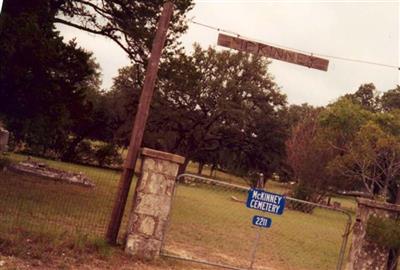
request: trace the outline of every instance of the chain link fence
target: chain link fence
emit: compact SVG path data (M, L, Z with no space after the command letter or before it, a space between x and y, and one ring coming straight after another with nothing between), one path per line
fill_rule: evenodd
M170 221L163 244L163 255L233 269L341 269L346 247L346 238L350 220L348 214L343 211L288 198L285 211L282 216L265 214L248 208L244 205L249 189L242 186L186 174L177 185ZM74 238L78 237L93 238L103 238L107 228L120 176L120 171L46 160L34 158L35 162L42 163L53 169L85 175L95 186L89 187L8 170L0 171L0 240L19 235L46 235L51 237ZM251 220L255 214L272 218L272 227L267 229L254 227ZM131 200L128 200L120 236L122 241L128 217L128 213L131 208ZM27 160L26 156L12 154L11 161L16 162ZM129 198L133 197L134 183L131 188Z
M271 269L282 270L291 269L295 270L316 269L343 269L343 262L345 258L347 241L351 223L351 216L346 211L287 197L285 209L283 215L273 215L247 208L245 203L249 188L194 175L184 174L179 177L181 180L176 189L169 223L163 244L162 255L168 257L176 258L231 269ZM252 218L256 215L266 216L272 219L272 226L268 228L260 228L252 225Z
M44 235L53 239L57 237L77 239L82 238L104 239L116 194L121 171L109 169L79 165L36 158L29 159L30 161L53 172L57 170L69 175L82 176L94 186L90 186L59 180L65 176L54 179L24 172L13 166L19 162L27 160L27 156L12 154L8 157L14 165L8 164L7 168L0 171L0 241L19 234L28 235ZM131 201L128 199L122 229L126 227ZM130 192L130 199L133 195L134 186L133 182ZM123 233L120 234L122 240Z

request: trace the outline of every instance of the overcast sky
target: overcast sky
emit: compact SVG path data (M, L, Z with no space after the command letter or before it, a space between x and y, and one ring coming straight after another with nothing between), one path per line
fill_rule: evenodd
M301 2L241 1L197 1L195 7L188 17L195 16L194 20L228 30L262 41L276 43L314 53L360 59L399 66L399 2L393 2L320 2ZM287 94L290 103L301 103L306 102L317 105L324 105L347 92L356 90L361 83L373 82L379 90L386 91L399 83L399 71L393 68L387 68L332 59L330 61L328 72L324 72L274 60L271 66L271 72L275 77L283 92ZM216 45L217 32L191 23L188 33L183 38L184 44L187 48L194 42L198 42L203 46Z
M230 31L267 43L274 43L313 53L365 60L391 65L399 66L399 2L395 1L378 2L366 1L360 2L340 1L289 1L229 1L217 0L211 1L197 0L193 9L188 15L196 21ZM315 105L326 105L345 93L354 92L360 84L373 82L381 92L399 85L399 71L395 69L328 58L330 62L327 72L320 71L275 60L271 63L270 70L281 89L287 96L290 103L300 104L305 102ZM97 37L62 25L60 30L67 40L76 37L80 45L94 52L103 72L103 87L107 89L112 85L112 78L117 75L117 69L129 64L128 58L123 51L112 42L101 37ZM200 43L202 47L216 46L218 32L195 24L190 23L187 33L182 37L183 44L189 53L194 42Z

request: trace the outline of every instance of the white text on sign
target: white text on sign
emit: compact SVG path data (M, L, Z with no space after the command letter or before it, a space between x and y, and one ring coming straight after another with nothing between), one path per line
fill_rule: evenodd
M279 215L283 213L283 211L285 204L285 199L282 195L271 193L261 190L255 189L251 189L249 192L246 204L248 208L259 210L270 213L278 214Z

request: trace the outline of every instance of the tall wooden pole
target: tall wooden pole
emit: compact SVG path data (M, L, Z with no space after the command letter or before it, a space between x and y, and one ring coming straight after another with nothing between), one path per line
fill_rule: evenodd
M124 211L131 183L135 168L136 162L141 144L145 127L149 112L150 105L152 98L161 55L166 39L169 23L171 19L173 11L173 2L166 2L163 7L163 11L159 20L156 35L152 47L151 55L148 62L144 83L136 115L127 156L124 165L123 172L121 176L115 202L108 228L106 237L108 242L111 244L115 244L116 242Z

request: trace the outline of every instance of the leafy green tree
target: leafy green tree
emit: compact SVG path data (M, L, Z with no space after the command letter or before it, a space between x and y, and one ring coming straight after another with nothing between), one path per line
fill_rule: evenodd
M285 117L287 121L289 126L292 128L294 127L305 118L312 114L316 111L320 111L323 108L315 107L306 103L304 103L300 105L295 104L291 104L289 107L288 105L286 115Z
M24 10L31 9L35 9L43 22L53 25L57 23L66 25L94 34L107 37L111 39L123 49L134 62L144 64L150 51L152 42L164 1L162 0L154 0L150 1L142 0L105 0L101 1L93 0L34 0L30 1L22 0L3 0L3 11L9 13L17 14ZM187 28L185 15L193 6L192 0L174 0L175 10L170 29L169 37L167 41L169 52L178 45L177 39Z
M284 154L284 141L288 131L281 120L286 102L285 96L280 93L267 70L268 63L265 59L241 53L219 52L212 48L204 50L197 46L191 56L180 53L164 62L159 73L160 78L152 105L144 140L145 145L155 148L184 155L189 160L218 165L238 173L243 173L251 170L262 171L267 176L277 169L280 160ZM119 120L135 111L139 94L138 87L134 86L141 77L140 70L133 67L119 71L120 75L115 79L113 89L110 94L121 102L116 114ZM132 126L130 118L125 126ZM117 131L123 138L126 133Z
M144 78L144 71L136 65L127 67L119 69L117 78L115 76L111 91L107 91L105 94L105 103L103 108L109 116L109 125L113 131L113 140L121 146L125 146L129 145L129 141L134 119L141 91L141 84ZM154 101L151 105L154 106Z
M359 189L363 187L368 192L375 195L381 193L391 201L395 201L398 187L396 183L398 176L386 176L392 173L385 171L390 167L395 166L396 161L383 157L388 155L385 151L384 145L389 146L388 142L393 143L393 150L396 150L396 142L400 137L400 121L397 112L384 113L378 111L374 112L365 109L360 104L356 104L347 98L341 98L336 102L328 106L326 110L321 114L321 122L323 140L327 147L335 150L336 156L328 165L330 171L332 176L341 176L348 180L348 187L354 189ZM374 161L376 165L372 165ZM380 166L380 170L376 169Z
M111 140L109 113L101 109L107 103L105 95L99 92L99 77L98 66L94 63L91 54L79 48L74 41L66 45L55 28L55 23L62 23L89 32L105 36L112 39L126 51L132 60L140 65L140 69L143 70L151 45L163 1L122 1L108 0L104 1L56 0L5 0L0 18L0 116L13 132L17 141L24 142L36 153L45 154L51 152L53 156L60 157L65 160L73 160L80 143L86 138L107 141ZM186 30L185 14L192 6L191 0L177 0L167 43L167 55L171 54L178 44L177 37Z
M321 110L316 109L303 117L292 130L292 134L290 138L287 142L287 159L302 195L305 199L314 201L324 195L327 191L342 188L353 190L362 189L364 184L362 180L360 168L353 164L358 157L354 155L355 150L359 152L360 163L362 160L362 154L365 149L355 148L361 141L360 134L368 123L373 123L384 131L378 137L388 133L394 138L399 135L400 130L399 119L392 113L388 113L374 112L366 109L361 103L346 96L341 98L333 104L328 105L325 109ZM361 177L357 181L348 177L349 171ZM348 171L344 170L343 164L348 164ZM383 188L383 185L375 187L379 190ZM346 163L353 156L352 163ZM368 142L364 142L364 147L368 146ZM379 178L383 175L379 173Z
M396 201L397 191L396 187L400 182L400 138L386 132L376 123L370 121L363 125L357 133L354 139L349 145L348 151L343 155L339 155L333 160L329 166L332 172L344 176L353 181L357 181L363 184L365 189L371 196L380 195L386 200L392 202Z
M373 83L370 83L366 84L362 84L354 94L349 94L345 95L345 97L351 100L354 104L358 104L359 105L364 109L373 112L378 111L380 106L380 100L378 92L374 84Z
M0 20L0 116L9 129L13 132L14 139L18 142L23 142L34 152L43 155L50 152L57 157L67 148L71 131L76 128L84 115L90 113L91 109L88 101L89 91L98 95L99 77L98 67L95 63L90 53L78 47L74 41L65 44L48 19L56 12L57 8L43 1L35 1L19 6L17 2L6 2Z
M327 106L325 110L321 113L320 120L321 127L323 127L323 131L327 147L332 147L336 149L341 153L346 150L348 143L352 141L356 133L367 121L373 119L373 113L364 109L361 105L354 103L350 99L343 97L337 101Z
M55 23L59 23L73 27L81 30L110 38L126 52L133 62L144 65L151 50L152 42L164 1L165 0L154 0L150 1L142 0L129 1L125 0L106 0L102 1L90 0L63 0L58 13L53 20ZM193 6L192 0L174 0L175 10L170 26L168 37L166 43L168 52L172 53L173 49L178 45L177 40L182 33L186 31L187 27L185 15Z
M384 93L381 98L381 105L383 110L386 111L400 110L400 86L398 85L397 84L396 88L390 90Z

